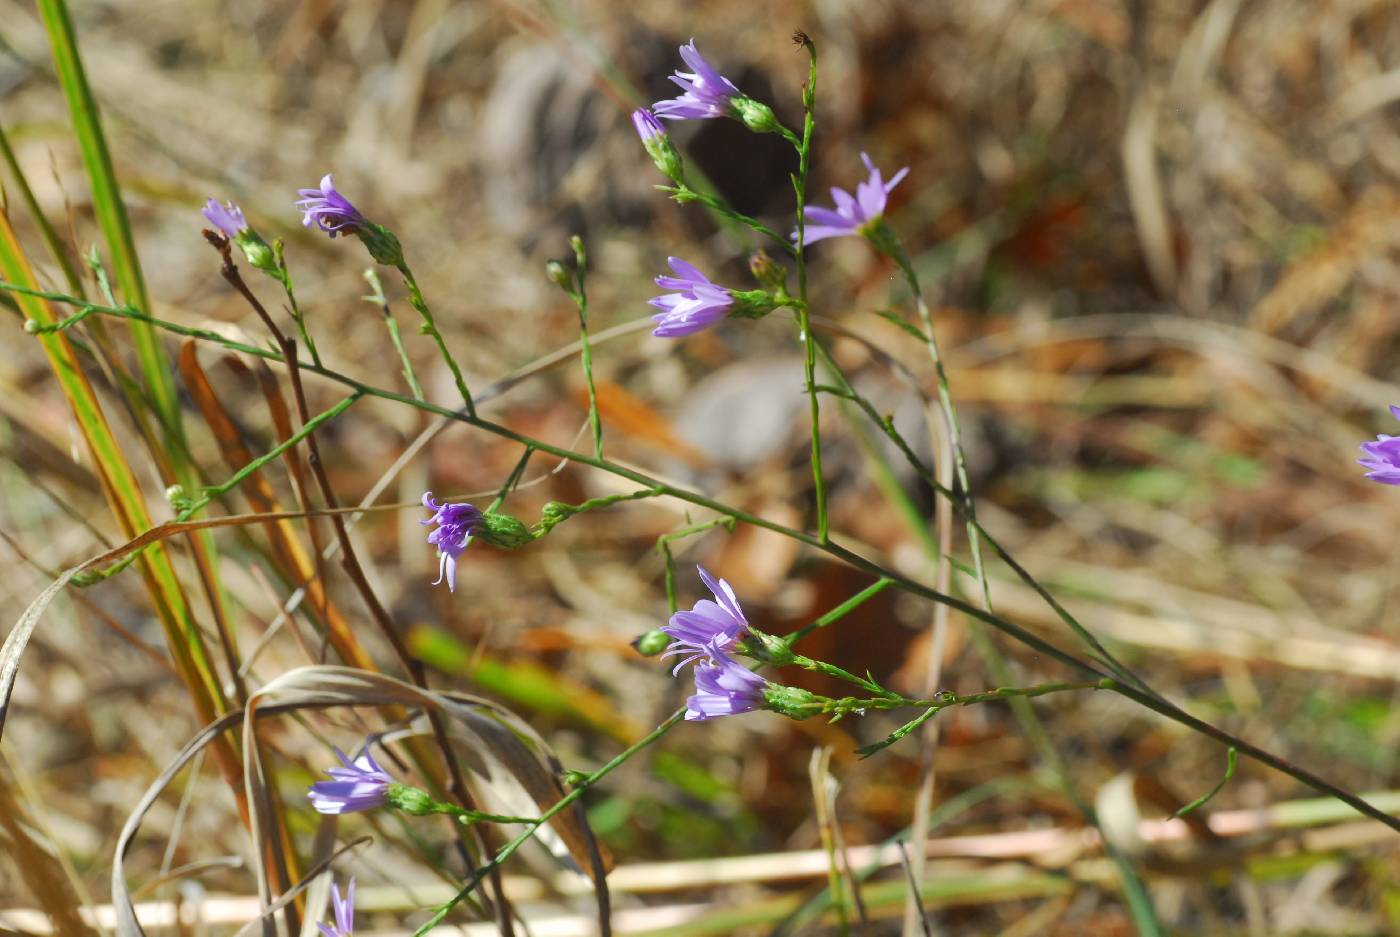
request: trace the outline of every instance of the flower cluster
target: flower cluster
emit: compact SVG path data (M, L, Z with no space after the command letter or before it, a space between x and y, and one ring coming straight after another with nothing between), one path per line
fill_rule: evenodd
M768 682L733 659L728 653L748 630L748 623L732 589L724 579L716 579L702 567L697 567L701 578L714 596L714 600L701 599L688 611L677 611L662 630L673 639L663 656L680 656L681 660L672 671L675 675L687 664L693 663L696 691L687 701L686 720L699 721L756 710L764 707Z

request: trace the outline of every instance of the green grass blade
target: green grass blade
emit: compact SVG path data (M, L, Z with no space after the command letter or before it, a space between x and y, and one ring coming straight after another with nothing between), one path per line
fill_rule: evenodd
M71 20L65 0L37 0L49 39L58 81L68 103L74 130L90 182L95 215L107 244L115 277L124 301L148 312L150 305L127 214L104 135L97 106L86 77ZM184 463L178 399L170 364L153 327L134 319L130 326L142 372L149 386L153 407L164 429L177 465Z

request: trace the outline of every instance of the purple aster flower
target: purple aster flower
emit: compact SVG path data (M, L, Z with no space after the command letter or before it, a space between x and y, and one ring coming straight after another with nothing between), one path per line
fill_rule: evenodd
M438 524L438 528L429 534L427 542L437 547L439 554L439 577L433 584L440 584L445 577L451 591L455 591L455 572L458 559L465 550L482 519L482 512L469 503L438 503L433 500L431 492L425 492L422 499L423 507L435 513L432 517L419 522L423 525Z
M670 79L685 92L676 98L657 102L652 106L658 116L673 120L709 118L731 116L734 99L743 96L736 86L710 66L697 50L693 40L679 48L680 57L694 72L676 72Z
M867 234L873 224L883 217L887 202L887 196L909 172L907 167L900 169L889 182L884 182L880 172L873 164L867 154L862 153L861 158L870 173L869 180L858 185L854 197L845 190L835 187L830 190L835 206L834 210L816 206L807 206L804 213L805 219L804 246L831 237ZM795 229L792 236L795 241L798 235Z
M302 199L295 203L304 214L304 225L310 228L313 224L334 238L339 233L355 233L368 225L367 220L346 197L337 191L333 184L332 175L328 173L322 179L319 188L299 189Z
M344 767L328 769L327 773L333 780L317 782L310 787L308 795L314 808L320 813L333 815L371 810L384 805L387 789L396 782L373 758L367 749L352 762L339 748L334 751Z
M213 198L209 198L202 212L207 221L218 229L227 237L232 239L249 228L240 207L230 200L222 205Z
M1390 485L1400 485L1400 437L1380 433L1376 440L1361 444L1360 448L1367 457L1357 461L1369 470L1366 475L1368 479ZM1396 418L1400 420L1400 406L1391 405L1389 409Z
M737 714L765 708L764 692L768 685L766 680L717 650L712 661L697 665L694 671L697 692L687 699L686 721L701 721L721 716Z
M669 257L669 265L676 276L658 276L655 281L658 286L678 292L653 298L648 303L664 311L652 317L658 324L652 334L659 337L680 337L690 335L709 327L724 318L733 303L731 291L715 284L693 266L676 257Z
M353 877L348 882L343 901L338 889L332 884L332 904L335 921L334 926L323 923L316 924L323 937L353 937L355 890L355 881Z
M690 611L678 611L671 618L669 624L660 630L673 638L662 657L683 655L673 670L673 675L688 663L707 660L730 649L747 629L748 624L733 590L724 579L716 580L705 568L697 566L699 575L715 597L714 601L704 599L698 600Z

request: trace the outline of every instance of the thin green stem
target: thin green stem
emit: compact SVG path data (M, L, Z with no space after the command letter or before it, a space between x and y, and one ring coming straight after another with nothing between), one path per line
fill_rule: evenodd
M476 417L476 408L460 367L447 348L444 339L436 326L434 318L425 300L414 276L406 262L401 262L398 267L408 290L410 304L420 314L422 321L421 331L431 337L435 342L444 361L450 370L457 388L463 399L468 417Z
M817 540L824 544L828 539L828 511L825 481L821 463L820 410L815 376L816 342L811 328L808 298L808 273L805 249L805 222L806 192L811 160L811 144L814 127L815 92L817 73L817 56L815 44L808 39L805 43L809 56L809 76L803 90L804 119L802 140L797 145L799 157L799 170L792 178L796 201L796 251L795 255L798 286L797 320L804 349L804 372L808 395L811 436L811 457L817 516Z
M698 202L718 214L740 224L769 239L794 258L798 257L799 249L793 242L757 219L739 212L722 199L712 194L696 191L684 182L680 182L673 186L657 185L655 189L669 194L674 201L681 204Z
M602 430L592 366L592 354L588 331L588 307L586 289L587 256L582 238L576 235L571 240L576 260L575 289L568 291L577 306L580 328L581 361L587 387L589 410L589 419L594 446L594 457L601 459L603 454Z
M881 577L861 591L814 621L790 633L782 638L783 642L790 647L817 629L825 627L840 619L894 583L891 578Z
M663 554L664 570L664 582L668 605L669 614L674 615L677 611L678 605L675 585L674 562L670 546L672 542L722 526L732 533L735 526L735 519L726 515L703 522L697 523L657 537L657 548Z
M1188 815L1203 806L1217 795L1234 776L1237 765L1237 748L1232 746L1227 749L1227 765L1225 774L1220 780L1209 792L1185 805L1173 813L1173 817L1179 818Z
M52 224L42 210L14 154L2 125L0 125L0 156L7 166L18 190L50 254L59 266L72 293L81 295L83 291L81 279L69 253Z
M402 341L400 329L393 315L376 268L370 266L362 274L373 292L363 298L368 302L377 306L381 311L385 326L400 361L403 374L415 399L424 400L422 389ZM296 321L301 322L299 315Z

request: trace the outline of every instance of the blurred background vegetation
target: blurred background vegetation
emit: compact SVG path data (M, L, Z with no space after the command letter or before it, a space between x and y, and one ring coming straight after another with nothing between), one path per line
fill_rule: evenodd
M745 286L750 239L667 201L627 119L631 108L670 95L676 45L690 39L742 89L797 126L807 59L787 39L800 26L822 51L814 191L861 180L859 153L910 176L891 196L890 216L932 293L982 521L1128 663L1188 709L1359 792L1400 787L1394 491L1363 480L1355 446L1389 424L1400 328L1400 9L1391 0L1024 0L580 3L434 0L148 0L74 4L75 24L129 208L155 316L259 337L262 330L200 236L204 198L234 198L266 237L283 237L303 308L328 366L403 390L358 247L304 229L291 201L328 171L360 208L398 233L453 352L479 388L575 340L575 309L542 273L575 232L589 243L592 332L638 320L668 254L689 258L726 285ZM594 769L673 710L688 690L627 644L667 616L657 537L693 521L678 502L648 501L574 519L529 551L469 551L454 594L427 586L437 567L414 507L369 513L354 532L372 583L440 684L502 699L548 738L568 767ZM879 843L907 827L922 754L915 738L863 762L853 752L899 724L894 714L826 725L761 714L679 729L590 794L589 817L619 866L653 870L618 907L684 902L759 915L692 933L771 933L792 900L824 885L824 868L796 858L821 846L807 755L830 744L838 827L848 845ZM39 905L25 842L61 858L80 893L105 903L116 830L152 779L198 726L134 574L59 598L41 627L20 678L0 763L0 910ZM593 355L609 454L793 527L811 524L800 348L777 318L666 343L633 329L599 342ZM986 706L939 715L934 882L952 883L934 920L948 934L1131 934L1111 869L1006 708ZM1307 796L1292 780L1246 763L1207 809L1225 824L1164 846L1123 834L1171 934L1400 933L1400 855L1393 836L1304 805L1288 815L1247 812ZM0 615L8 626L59 571L120 541L48 365L16 313L0 320ZM1081 788L1127 830L1209 790L1225 769L1221 747L1103 694L1053 697L1035 704ZM76 260L101 239L43 27L30 3L0 0L0 120L21 169ZM924 350L878 314L908 301L892 265L852 238L813 250L813 309L838 361L929 450L917 400L887 364L892 356L934 389ZM829 610L870 580L768 533L716 530L675 544L681 604L700 597L696 561L732 582L755 626L783 633ZM934 500L888 453L854 432L833 402L825 410L834 535L929 582L923 529L881 495L901 485L927 516ZM928 661L930 606L889 591L811 639L808 652L916 694ZM217 535L248 676L254 683L326 654L310 631L268 630L285 595L254 527ZM688 157L737 208L787 229L794 158L783 142L715 120L674 127ZM209 769L161 800L127 864L143 875L247 851L229 792ZM458 427L441 432L391 477L381 504L494 491L518 459L518 446ZM336 492L358 503L429 424L420 413L370 401L319 434ZM583 376L569 357L519 383L485 409L492 418L557 444L586 448ZM210 380L255 453L277 439L257 385L206 351ZM403 831L390 825L349 865L363 886L432 886L431 869L405 857ZM531 519L543 502L610 494L609 479L537 459L511 507ZM269 742L286 761L289 804L328 759L310 732L291 724ZM960 693L996 685L954 615L942 683ZM1050 635L1061 625L1013 576L991 569L998 611ZM151 894L200 906L207 892L252 894L246 869L211 868ZM193 403L183 400L194 461L215 481L231 473ZM425 340L408 340L429 400L454 401L451 379ZM1033 653L1004 644L1020 683L1063 675ZM364 729L352 716L321 716L316 730L345 745ZM664 873L663 861L773 855L760 866L718 862ZM382 892L385 928L422 903ZM9 214L37 258L37 233L11 193ZM414 333L401 287L386 282L391 311ZM389 651L366 624L360 639L382 660ZM359 608L336 567L330 593ZM133 460L158 507L160 478ZM309 380L313 411L337 395ZM57 266L40 264L40 281L61 289ZM893 933L897 904L871 911ZM291 815L293 833L311 836L310 816ZM829 692L806 673L786 680ZM269 480L293 504L288 478Z

